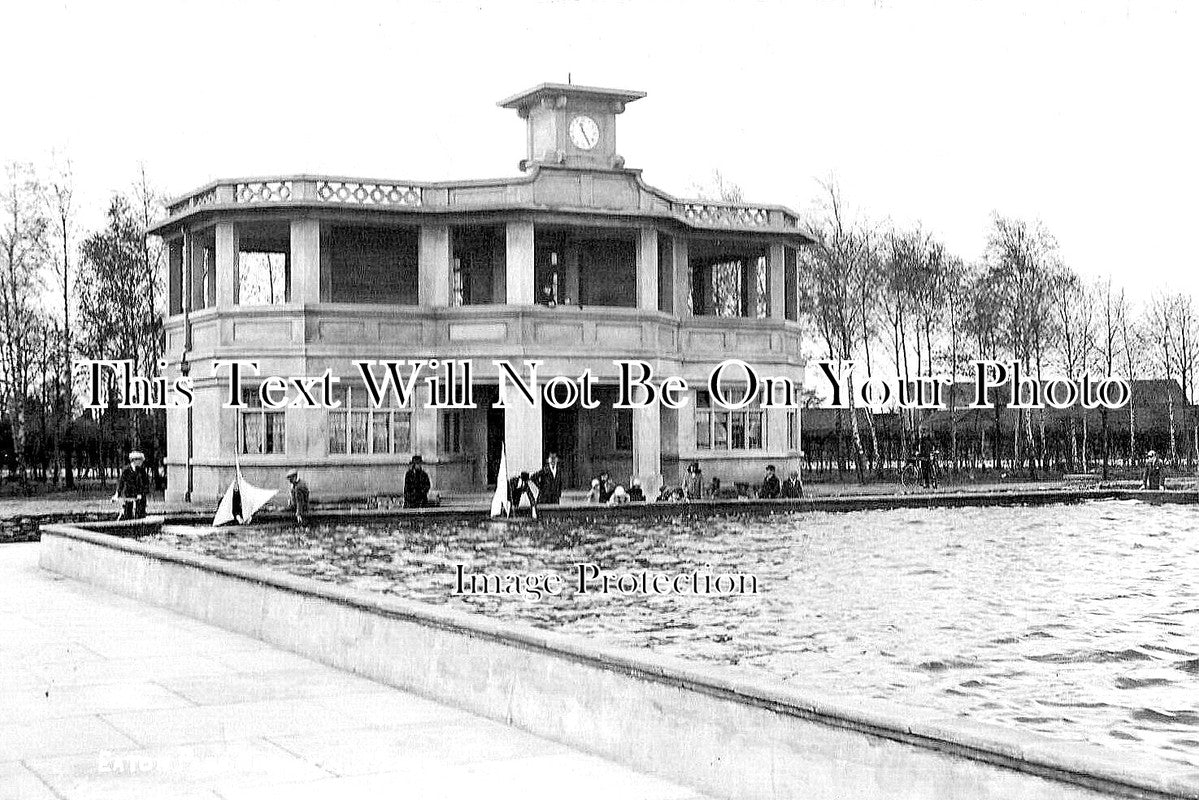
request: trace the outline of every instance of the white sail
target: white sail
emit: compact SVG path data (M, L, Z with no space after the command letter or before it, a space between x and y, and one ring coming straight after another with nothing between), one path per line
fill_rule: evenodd
M496 478L496 489L492 501L490 515L496 517L510 514L510 502L508 496L508 484L509 480L506 463L506 448L502 448L500 465Z
M254 486L243 479L240 470L240 465L237 465L235 477L219 504L212 524L215 527L233 522L240 524L248 524L252 519L254 513L267 503L276 495L277 491Z

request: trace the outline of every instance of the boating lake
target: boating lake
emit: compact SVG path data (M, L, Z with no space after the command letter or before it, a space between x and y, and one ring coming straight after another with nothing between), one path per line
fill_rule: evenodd
M1059 739L1092 741L1129 755L1141 752L1199 767L1199 507L1104 501L1058 506L924 509L672 519L596 518L520 525L449 521L229 528L200 535L164 533L151 540L195 552L364 589L457 608L613 644L711 663L813 692L877 698L1037 732ZM578 563L593 563L613 573L735 573L757 576L757 594L664 594L578 593L574 584ZM561 596L454 595L456 566L473 573L564 576Z

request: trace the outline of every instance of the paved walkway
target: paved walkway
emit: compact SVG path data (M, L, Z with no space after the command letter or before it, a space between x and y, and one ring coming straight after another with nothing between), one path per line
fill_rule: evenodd
M0 544L0 800L150 798L154 800L282 798L519 798L560 796L630 800L697 800L693 791L488 720L321 665L254 640L39 570L36 544Z

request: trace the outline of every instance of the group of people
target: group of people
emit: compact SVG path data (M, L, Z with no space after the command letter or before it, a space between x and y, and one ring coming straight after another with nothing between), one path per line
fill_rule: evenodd
M736 486L723 486L720 477L713 477L709 485L705 486L703 471L698 462L692 462L688 467L682 485L678 486L664 485L657 498L657 502L709 499L737 499L740 494ZM800 498L804 497L804 487L798 470L792 470L786 479L779 479L775 465L771 464L766 467L762 482L757 491L757 497L763 499L785 499Z
M542 469L534 473L522 472L508 483L508 499L517 508L560 503L563 485L558 454L550 452ZM129 464L120 472L115 499L122 503L119 520L142 519L146 514L146 501L151 489L151 478L145 467L145 455L139 451L129 453ZM691 462L681 485L663 485L655 502L675 502L704 499L737 499L737 488L723 486L717 476L705 487L702 469L698 462ZM614 482L606 470L591 480L587 503L616 505L647 501L641 483L637 478L630 479L628 487ZM422 508L438 504L430 499L431 481L423 466L422 455L413 455L404 480L404 502L406 508ZM775 465L767 465L757 496L762 499L803 498L804 488L798 470L792 470L786 479L779 479ZM285 473L290 489L290 502L287 511L295 515L297 523L306 524L310 511L309 487L294 468ZM1151 449L1147 454L1140 489L1164 489L1163 463ZM933 453L929 452L927 461L933 461Z

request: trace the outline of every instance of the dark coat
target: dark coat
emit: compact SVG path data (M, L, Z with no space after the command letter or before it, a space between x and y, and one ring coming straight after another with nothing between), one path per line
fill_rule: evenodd
M426 507L428 503L428 496L431 486L430 478L424 470L415 465L406 472L404 486L405 508L417 508Z
M781 496L785 498L799 498L803 497L803 485L801 480L788 478L782 485L782 491Z
M532 476L532 480L536 485L539 491L539 504L559 504L562 490L561 468L556 476L548 467L545 467Z
M297 522L304 523L307 519L309 515L310 503L310 494L308 486L304 480L298 478L291 486L291 509L296 515Z
M138 467L126 466L120 474L118 482L117 493L121 498L131 500L139 496L144 497L150 493L151 481L149 474L144 467Z
M776 474L768 474L764 479L759 492L759 497L766 499L773 499L781 496L781 484Z

